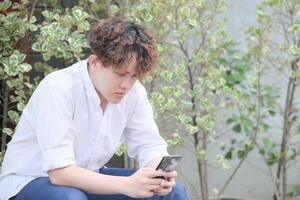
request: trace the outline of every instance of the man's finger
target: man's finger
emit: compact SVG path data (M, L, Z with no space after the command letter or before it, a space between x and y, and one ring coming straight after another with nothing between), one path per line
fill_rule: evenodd
M164 176L168 179L169 178L175 178L177 175L177 171L172 171L170 172L166 172L166 176Z
M161 182L160 186L164 188L171 188L175 186L176 185L175 181L165 181Z
M161 182L166 181L164 179L152 178L150 178L149 181L149 185L161 185Z
M156 170L152 171L149 175L149 177L153 178L158 177L166 177L166 172L158 170Z
M146 188L151 191L156 191L160 190L161 186L159 185L150 185Z
M156 190L153 192L157 195L162 196L169 194L172 190L172 188L166 188L162 189Z

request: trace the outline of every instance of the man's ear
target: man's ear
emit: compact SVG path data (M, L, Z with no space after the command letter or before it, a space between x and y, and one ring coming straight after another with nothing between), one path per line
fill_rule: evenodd
M90 67L93 68L96 66L97 62L99 62L99 60L97 56L95 55L90 55L88 58L88 62Z

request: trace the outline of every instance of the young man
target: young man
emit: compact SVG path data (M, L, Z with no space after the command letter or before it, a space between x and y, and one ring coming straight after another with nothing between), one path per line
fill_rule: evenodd
M170 172L156 171L155 168L163 155L168 155L166 143L160 135L153 119L152 109L143 86L137 81L151 70L157 57L157 50L152 38L143 27L119 18L110 18L93 25L89 33L89 41L91 49L91 54L87 60L81 61L69 67L50 74L43 79L33 94L24 110L12 140L9 144L3 162L2 174L0 180L0 200L12 199L17 200L108 200L145 198L150 200L187 200L186 194L182 186L175 184L176 171ZM125 143L129 155L138 159L141 168L137 171L122 169L107 169L103 167L116 151L121 143ZM163 175L165 179L155 178Z

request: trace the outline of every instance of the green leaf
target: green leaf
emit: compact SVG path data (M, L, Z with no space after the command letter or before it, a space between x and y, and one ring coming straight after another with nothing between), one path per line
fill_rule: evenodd
M271 166L278 162L279 157L274 153L271 153L267 159L267 163L270 167Z
M241 133L241 129L242 129L240 124L236 124L233 128L233 132L234 131L237 133Z
M182 140L181 136L177 133L173 133L170 138L166 140L169 145L174 146L181 144Z
M30 21L31 24L35 23L37 20L35 16L31 16Z
M12 3L13 2L9 1L5 0L6 1L0 2L0 9L1 11L5 11L9 8L11 7Z
M266 152L266 150L264 149L260 149L259 152L261 154L264 156Z
M73 17L77 20L81 20L79 21L87 19L89 16L88 14L81 9L77 8L76 8L72 10L72 13Z
M118 13L120 9L119 8L116 4L112 4L114 5L110 5L112 6L110 7L113 14L114 14Z
M32 66L30 64L26 63L22 63L22 64L18 66L18 68L19 72L24 73L25 72L29 72L32 68Z
M184 6L182 7L181 7L179 11L182 18L186 18L186 17L190 16L190 12L191 12L189 7Z
M192 27L196 27L198 23L197 20L193 19L189 19L189 25Z
M90 24L86 21L84 21L78 24L78 31L81 32L88 31L90 27Z
M17 108L19 111L23 111L25 107L25 104L23 102L19 102L17 105Z
M47 53L43 53L42 56L44 60L45 61L49 61L51 57L51 55Z
M230 169L231 167L229 162L227 161L229 160L224 160L222 164L223 168L226 169Z
M15 67L24 61L26 57L26 55L21 53L20 52L16 50L10 57L9 59L10 67Z
M53 15L53 17L56 21L60 21L60 15L56 13Z
M229 151L225 154L225 158L229 160L233 159L232 158L232 151L231 150Z
M13 132L10 128L5 128L1 131L4 133L8 135L9 136L10 136L14 133Z
M230 139L232 140L230 141L232 145L236 143L237 140L233 138L234 139Z
M32 24L31 23L29 27L30 31L35 32L33 31L37 31L38 27L36 25Z
M74 9L73 11L72 9L72 14L76 20L80 20L83 15L83 11L79 9Z
M16 12L12 12L14 13L9 13L7 16L6 20L10 22L15 22L16 21L18 17Z
M263 140L263 144L266 146L268 146L270 144L270 140L268 138L264 138Z
M47 9L46 11L42 11L41 15L42 14L45 18L51 18L52 17L52 13L50 13Z
M291 46L289 50L290 53L294 56L299 56L300 54L300 47L295 46Z
M215 159L214 158L213 162L215 166L219 166L223 163L224 159L222 155L217 155Z
M32 49L35 51L40 52L42 50L41 43L37 42L36 42L32 45Z
M11 79L13 80L9 80L6 82L9 88L11 89L17 85L18 84L18 80L16 79Z
M237 119L235 118L228 118L226 122L228 124L230 124L237 121Z
M178 115L177 118L178 119L180 123L185 124L187 124L191 122L192 120L192 118L188 116L183 113L182 113Z
M276 111L275 111L271 109L268 110L268 111L271 116L275 116L276 115Z
M289 77L292 79L295 79L297 76L297 72L293 70L292 69L289 73Z
M239 150L238 153L238 158L240 159L244 159L245 155L246 155L246 151L244 150Z
M259 36L262 34L262 29L259 27L258 26L255 30L255 34Z
M262 131L266 132L267 131L271 128L270 127L268 124L264 123L262 123Z
M0 41L1 41L5 42L10 41L10 37L9 36L5 30L1 28L0 31Z
M198 132L199 128L198 130L198 127L190 125L187 125L186 127L190 134L194 134Z
M3 50L3 55L10 55L13 51L14 49L10 46L5 46Z
M24 7L25 1L27 1L28 0L25 0L24 2L24 0L23 1L24 4L22 5L18 4L20 3L15 2L13 3L12 8L12 9L16 10L20 10L20 9L24 8ZM23 6L23 7L22 8L22 6Z
M196 157L200 160L206 160L207 158L207 151L203 149L198 149L196 153Z
M9 63L10 67L14 67L18 65L19 63L18 59L18 55L14 53L14 54L11 55L9 59Z
M28 23L24 23L20 22L18 23L17 23L15 27L14 34L15 36L24 37L25 35L26 30L29 28Z
M122 143L116 153L117 156L122 156L126 150L126 145L123 144Z
M254 126L251 120L247 118L246 117L243 121L243 126L244 124L245 128L250 129L253 127L254 127Z
M16 124L18 123L19 119L19 114L15 111L8 111L8 115L10 120Z
M48 49L49 45L49 42L47 41L41 44L41 50L42 52L46 52L49 48Z
M196 0L196 5L200 7L202 7L206 5L208 0L198 0L197 2Z
M151 16L151 14L147 12L148 13L143 14L143 16L142 17L145 22L151 22L154 18L152 14Z
M17 67L13 67L10 65L5 65L4 63L4 71L5 71L7 75L12 76L16 76L18 73Z

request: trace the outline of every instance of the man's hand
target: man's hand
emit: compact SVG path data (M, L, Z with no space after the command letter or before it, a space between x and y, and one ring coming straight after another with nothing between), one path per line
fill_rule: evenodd
M154 169L150 167L145 167L147 168L142 168L140 169L132 175L128 177L126 178L128 178L125 184L124 191L123 193L128 196L135 198L139 198L150 197L154 195L154 191L160 191L160 188L165 186L166 184L169 188L169 181L166 181L162 179L154 178L159 176L170 177L172 177L166 173L166 172L154 170Z
M160 188L153 191L154 193L155 194L160 196L164 196L168 194L172 191L172 188L176 185L175 178L177 176L177 172L175 171L171 171L173 172L166 172L165 178L166 179L162 181L160 185Z

